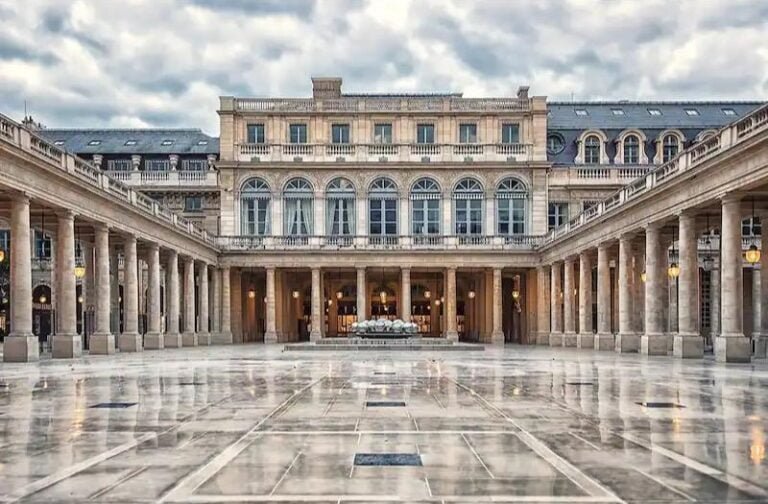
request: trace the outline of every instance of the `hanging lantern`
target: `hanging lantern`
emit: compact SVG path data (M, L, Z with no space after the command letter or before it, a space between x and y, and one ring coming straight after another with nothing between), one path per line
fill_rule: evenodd
M292 291L292 296L294 299L298 299L299 297L299 291L295 290Z
M382 304L386 304L387 302L387 293L386 291L382 289L379 294L380 300Z
M74 274L77 279L81 279L85 277L86 271L86 270L85 266L79 264L75 266L74 270Z
M333 300L329 298L327 302L328 306L331 306L333 304Z
M79 297L78 295L77 302L80 304L82 304L84 300L83 296L81 294Z
M336 298L340 300L343 298L343 292L340 290L336 292Z
M520 291L517 289L513 289L512 293L511 293L513 300L517 301L520 297ZM560 294L562 297L562 292Z
M266 295L263 299L263 301L266 305L267 301L267 299Z
M0 250L0 263L1 263L5 260L6 254L5 250L1 249Z
M253 299L256 297L256 293L254 289L252 287L248 292L248 297L249 299Z
M640 275L640 278L642 282L646 282L647 278L647 275L645 270L643 270Z
M474 290L470 290L468 293L468 298L470 299L474 299L476 296L476 294Z
M425 299L430 299L431 297L431 291L428 289L426 289L423 294Z
M680 268L677 263L673 262L669 266L667 271L670 278L676 278L679 276L680 272Z
M702 262L702 266L705 271L712 271L714 267L714 260L712 256L708 255L704 257Z
M441 300L440 299L436 299L438 300L435 300L435 305L438 306L441 304Z
M757 264L760 260L761 256L761 252L754 243L752 244L746 252L745 255L746 260L749 264L753 265Z
M41 295L39 298L39 303L41 304L45 304L47 301L47 297L45 295Z

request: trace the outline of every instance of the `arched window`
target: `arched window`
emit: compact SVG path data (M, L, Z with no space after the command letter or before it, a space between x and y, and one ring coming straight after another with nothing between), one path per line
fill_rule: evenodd
M635 135L629 135L625 137L623 144L623 164L639 164L639 157L640 143L638 137Z
M284 208L284 234L287 236L304 236L311 235L313 231L313 190L311 185L306 179L300 178L293 178L286 184L283 192Z
M270 233L270 209L271 193L268 185L263 179L257 178L253 178L246 181L242 186L240 196L241 218L241 235L257 235L262 236Z
M522 182L514 178L506 178L498 185L496 193L497 215L497 231L499 235L517 235L526 233L526 212L528 200L528 190Z
M473 179L469 178L464 178L456 186L453 192L455 232L458 235L478 235L482 234L482 209L484 192L480 183Z
M677 155L679 151L679 140L677 136L672 134L667 134L663 139L663 147L662 154L663 152L662 162L666 163Z
M425 178L418 179L412 186L410 197L411 201L412 231L412 235L436 235L440 234L440 213L441 193L440 188L436 181L430 178Z
M334 179L328 184L326 192L326 233L332 236L353 235L355 232L355 189L352 183L346 178L339 177Z
M398 231L397 220L398 210L397 212L398 197L396 184L390 179L385 177L381 177L374 180L370 185L368 198L369 206L369 235L374 236L396 236Z
M589 135L584 142L584 164L599 164L601 157L601 142L598 136L594 135Z

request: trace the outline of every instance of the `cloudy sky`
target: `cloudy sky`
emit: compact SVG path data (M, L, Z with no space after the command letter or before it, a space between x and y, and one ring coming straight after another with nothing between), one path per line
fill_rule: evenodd
M511 95L521 83L531 85L531 93L561 100L582 99L768 99L768 1L718 0L551 0L316 0L0 0L0 112L21 119L25 100L34 117L50 127L200 127L211 134L218 134L216 109L219 95L305 96L311 93L310 75L343 76L345 92L462 91L466 96Z

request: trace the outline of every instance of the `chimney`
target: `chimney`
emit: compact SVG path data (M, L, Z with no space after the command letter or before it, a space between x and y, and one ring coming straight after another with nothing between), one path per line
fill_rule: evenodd
M517 93L517 97L522 100L526 100L529 98L528 94L529 90L529 86L519 86Z
M312 77L313 89L313 99L336 99L341 98L341 90L342 78L338 77Z

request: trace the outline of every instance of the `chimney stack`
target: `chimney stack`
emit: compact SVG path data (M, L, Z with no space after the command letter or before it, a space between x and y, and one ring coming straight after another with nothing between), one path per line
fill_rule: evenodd
M313 99L336 99L341 98L341 92L342 78L338 77L312 77L313 91Z

